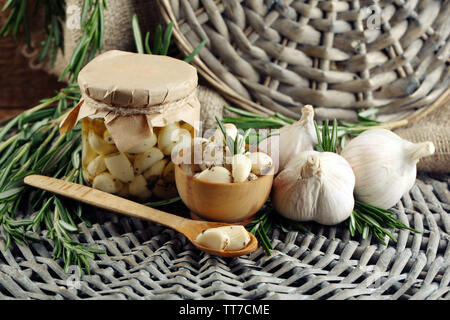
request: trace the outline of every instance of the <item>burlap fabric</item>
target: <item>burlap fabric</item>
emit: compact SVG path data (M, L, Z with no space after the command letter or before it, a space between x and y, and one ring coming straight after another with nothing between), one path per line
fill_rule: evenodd
M108 8L105 12L105 31L104 50L116 49L127 50L135 50L131 26L131 20L134 13L138 15L142 32L149 31L152 35L157 25L163 23L156 0L117 0L108 2ZM397 133L404 138L414 142L425 141L432 141L436 147L435 155L421 160L418 165L418 170L443 173L450 172L450 131L449 124L450 118L449 105L439 109L418 122L405 128L397 129ZM204 128L214 125L214 115L222 116L223 105L225 101L221 96L211 90L200 87L199 92L199 99L202 105L202 120L204 120ZM55 68L47 70L55 74L60 74L66 65L81 36L81 30L65 29L65 53L58 58ZM82 0L67 0L67 6L73 5L81 7Z

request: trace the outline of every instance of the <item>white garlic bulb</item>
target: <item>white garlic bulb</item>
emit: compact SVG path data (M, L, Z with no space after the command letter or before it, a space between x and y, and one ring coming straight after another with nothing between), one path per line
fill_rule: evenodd
M435 150L435 148L432 142L424 142L415 144L401 138L391 131L384 129L371 129L362 133L347 144L341 154L351 165L356 176L355 194L356 198L369 204L385 209L392 207L400 200L402 196L410 190L414 184L416 177L416 165L420 158L433 154Z
M287 218L297 221L314 221L326 225L333 225L342 222L350 216L354 206L353 192L355 183L355 177L349 163L343 158L337 154L329 152L306 151L298 154L289 161L284 170L280 172L274 180L272 192L272 202L276 211Z
M274 135L261 141L258 146L259 150L270 155L274 161L274 167L275 173L283 170L290 159L300 152L313 150L315 145L317 144L317 138L313 120L314 118L314 111L312 105L307 105L301 109L302 116L300 120L290 125L286 125L279 130L279 135ZM278 163L277 161L277 152L278 154Z

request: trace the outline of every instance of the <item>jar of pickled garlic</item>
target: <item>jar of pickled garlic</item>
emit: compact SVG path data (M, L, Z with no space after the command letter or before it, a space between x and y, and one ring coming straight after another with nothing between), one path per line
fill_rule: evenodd
M142 201L147 201L153 198L169 198L177 195L174 177L174 165L171 154L181 145L190 145L200 122L200 105L196 95L197 81L196 69L183 61L164 56L138 54L114 50L102 54L87 64L79 73L78 82L82 95L80 102L61 123L60 132L64 133L73 128L78 121L82 120L82 163L84 180L86 184L106 192Z

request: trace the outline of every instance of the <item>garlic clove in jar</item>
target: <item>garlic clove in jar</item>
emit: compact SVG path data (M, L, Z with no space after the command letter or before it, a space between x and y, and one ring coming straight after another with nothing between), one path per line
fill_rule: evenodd
M180 128L186 130L190 133L192 139L193 137L194 139L195 134L195 130L193 126L191 126L188 122L187 124L186 122L181 125L180 124Z
M149 137L143 140L133 147L127 150L127 153L135 154L144 152L155 146L157 142L157 137L155 133L153 132Z
M271 156L274 163L274 172L277 173L284 169L288 162L297 154L304 151L312 151L317 143L317 137L314 125L314 108L310 105L306 105L301 110L302 115L300 120L290 125L283 126L279 131L279 135L273 135L268 138L261 141L258 145L259 150Z
M103 155L99 155L91 161L89 163L86 169L90 176L95 176L106 170L106 166L104 161L104 157Z
M132 181L134 177L133 167L132 167L131 163L125 155L124 153L115 153L105 157L104 160L106 166L109 172L115 177L124 183L128 183Z
M107 143L106 141L92 130L88 132L88 141L91 148L96 152L104 155L112 153L117 151L117 149L115 145Z
M233 156L232 161L232 172L233 182L242 182L246 181L251 171L252 167L252 163L250 159L246 156L242 154L237 154Z
M349 163L342 157L335 153L327 152L306 151L298 154L289 161L284 170L279 173L274 180L271 198L275 210L287 218L297 221L314 221L326 225L333 225L348 219L354 207L354 199L353 194L355 182L355 176Z
M103 139L104 139L106 143L110 144L114 144L115 143L109 131L107 130L106 129L103 133Z
M164 158L164 154L163 153L159 148L153 147L143 153L138 154L135 158L133 168L134 166L134 171L136 174L140 174L144 172L157 162Z
M122 187L122 183L117 179L110 174L110 173L105 172L96 176L93 180L92 187L99 190L109 193L117 193Z
M252 165L251 172L257 175L262 175L267 174L270 170L272 166L273 162L271 157L268 155L262 152L254 152L246 154L249 159L251 160Z
M149 169L145 171L143 175L146 180L150 183L153 183L157 181L162 175L165 167L169 160L167 159L161 159L152 165Z
M147 182L143 175L137 175L129 185L129 192L131 195L141 199L147 199L151 197L152 193L148 188L147 186Z
M175 172L174 174L175 168L174 164L171 160L165 167L163 171L162 176L163 180L168 183L175 183Z
M178 195L178 193L176 187L173 183L169 183L165 182L161 177L156 183L152 190L153 194L159 198L166 199L172 198Z
M194 178L205 181L216 183L231 183L231 174L226 168L218 166L216 166L209 169L206 169L201 172L200 173L195 175Z
M413 187L416 177L416 165L420 158L434 154L435 148L432 142L428 142L418 143L416 144L403 139L391 131L384 129L371 129L362 133L350 141L345 147L341 154L351 165L356 176L355 194L356 198L369 204L385 209L389 209L400 201L401 197Z
M174 122L162 128L159 133L158 138L158 148L166 155L171 155L173 149L179 142L184 140L189 141L191 140L191 134L187 130L180 128L179 124L178 122Z

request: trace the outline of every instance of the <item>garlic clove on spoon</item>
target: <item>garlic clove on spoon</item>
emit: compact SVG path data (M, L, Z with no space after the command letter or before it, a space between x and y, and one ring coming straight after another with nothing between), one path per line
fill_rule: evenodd
M350 141L345 147L341 154L351 165L356 176L355 194L356 198L367 203L384 209L388 209L395 205L401 198L406 193L413 187L416 177L416 165L420 158L434 154L435 148L432 142L424 142L416 144L403 139L391 131L384 129L371 129L362 133Z
M289 161L284 170L280 172L274 180L271 198L275 210L287 218L297 221L314 221L326 225L333 225L342 222L350 216L354 206L353 192L355 183L355 177L349 163L342 157L334 153L328 152L306 151L298 154Z

